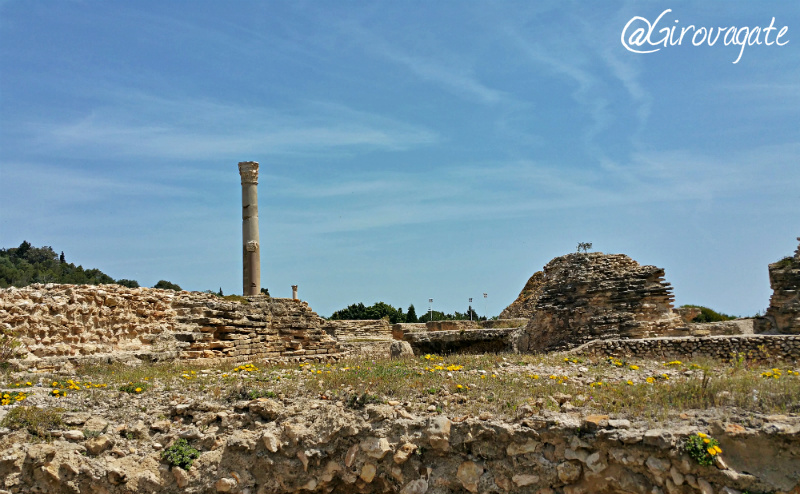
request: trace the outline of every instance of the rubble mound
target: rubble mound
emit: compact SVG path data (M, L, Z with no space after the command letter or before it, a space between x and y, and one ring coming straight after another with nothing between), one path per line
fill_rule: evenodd
M531 276L515 301L500 313L499 319L505 319L524 318L529 319L533 317L536 302L541 294L544 281L542 271L538 271Z
M792 257L787 257L768 266L770 283L773 293L765 317L768 322L767 330L783 334L800 334L800 245Z
M555 258L549 262L540 273L535 274L525 287L531 291L523 301L524 289L516 303L520 311L529 311L531 319L526 327L519 349L537 352L570 349L594 339L625 338L642 338L669 335L671 330L681 325L681 320L672 310L671 285L664 281L664 270L655 266L643 266L624 254L575 253ZM514 310L513 303L507 311Z

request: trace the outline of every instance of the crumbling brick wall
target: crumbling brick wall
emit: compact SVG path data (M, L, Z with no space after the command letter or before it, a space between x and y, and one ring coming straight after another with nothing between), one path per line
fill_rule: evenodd
M21 344L26 357L20 361L23 366L54 365L61 359L79 360L83 357L108 356L117 360L123 356L151 360L163 360L169 358L242 361L254 359L324 360L337 357L341 350L334 339L322 329L323 320L302 301L256 296L238 301L227 300L206 293L123 287L118 285L61 285L49 284L0 290L0 326L14 332Z

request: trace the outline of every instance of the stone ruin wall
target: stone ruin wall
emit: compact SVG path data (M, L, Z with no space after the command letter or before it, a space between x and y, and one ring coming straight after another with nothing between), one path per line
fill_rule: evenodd
M770 285L773 291L769 306L764 317L760 322L760 332L767 332L783 334L800 334L800 247L799 245L793 257L789 257L768 266Z
M49 284L0 290L0 326L16 333L27 358L19 360L20 365L45 368L65 362L113 360L145 360L156 361L176 358L204 362L221 360L238 362L254 359L278 359L322 361L341 356L341 348L322 328L324 321L302 301L257 296L248 298L246 303L230 301L206 293L123 287L118 285L59 285Z
M387 319L378 319L376 320L328 320L324 322L323 328L329 335L337 340L344 352L375 358L387 357L390 353L390 346L393 341L392 326Z
M532 308L532 316L526 330L528 342L521 342L521 349L531 351L548 351L569 349L594 339L623 338L646 338L667 334L681 325L681 320L672 310L673 297L670 284L664 281L664 270L654 266L643 266L623 254L576 253L555 258L545 266L540 276L534 275L526 286L533 285L527 297L521 297L520 307ZM509 316L519 315L510 310Z
M9 492L86 493L223 492L259 494L328 492L424 494L476 493L563 494L733 494L745 491L793 494L799 489L800 423L788 416L712 419L694 417L677 426L650 425L599 415L568 413L539 414L532 406L524 405L513 423L441 415L415 416L399 405L369 405L357 411L321 401L290 406L271 400L236 403L233 409L202 401L177 404L166 410L165 419L146 417L137 424L118 425L118 417L93 417L81 412L64 414L79 438L57 437L51 442L18 444L5 449L0 464L0 488ZM183 435L190 435L203 452L188 471L166 467L157 451L117 458L112 452L132 443L140 449L151 441L166 444ZM682 441L701 430L719 440L724 459L712 466L700 466L681 449ZM109 433L87 440L80 437L90 422L134 434L136 442Z
M570 353L595 356L632 357L664 359L668 360L707 357L729 361L741 357L751 360L767 360L782 359L790 361L800 360L800 336L772 335L743 335L729 336L720 336L635 339L615 339L595 340L571 350Z
M541 294L544 283L544 275L542 271L536 271L529 279L517 298L505 309L500 313L499 318L501 319L520 318L531 319L534 315L536 303Z
M324 321L323 328L330 336L340 341L346 342L350 342L362 340L392 340L392 326L387 319L379 319L375 320L328 320Z

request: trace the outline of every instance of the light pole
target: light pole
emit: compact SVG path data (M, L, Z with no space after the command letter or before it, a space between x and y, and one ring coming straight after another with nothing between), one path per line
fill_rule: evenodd
M432 321L433 319L433 311L432 307L433 299L431 298L429 298L429 320Z
M488 314L487 303L488 305L487 299L488 295L487 293L483 293L483 297L485 301L485 316L488 321Z
M473 300L470 296L469 301L469 307L470 321L472 321L473 320L472 311L471 305L473 301Z

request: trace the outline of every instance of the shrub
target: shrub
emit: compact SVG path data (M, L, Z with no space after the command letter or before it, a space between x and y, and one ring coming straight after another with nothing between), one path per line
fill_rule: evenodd
M684 444L684 449L690 457L694 459L699 465L708 466L712 465L714 461L714 457L722 452L716 439L710 437L703 433L698 433L689 437Z
M20 346L20 342L16 339L15 335L12 331L5 329L0 329L0 366L6 364L10 359L17 358L21 353L18 348Z
M200 457L200 452L189 445L186 439L180 438L169 447L162 452L162 459L173 466L177 466L185 470L189 470L194 460Z
M377 404L381 403L381 399L375 395L369 394L365 392L360 395L354 394L348 397L345 403L349 408L360 409L369 404Z
M125 392L133 394L140 394L144 392L151 386L147 383L141 382L130 382L118 388L119 390Z
M27 407L23 406L19 406L10 410L0 425L7 427L14 430L27 429L30 434L42 437L47 436L50 430L59 428L62 424L61 414L64 410L60 408L48 408L44 409L34 406Z
M691 320L694 323L702 323L726 321L736 319L736 317L721 313L719 313L707 307L695 305L684 305L681 307L693 308L700 309L701 313Z
M160 289L165 289L177 291L181 291L182 290L180 286L174 283L164 280L159 280L154 286L153 288Z

